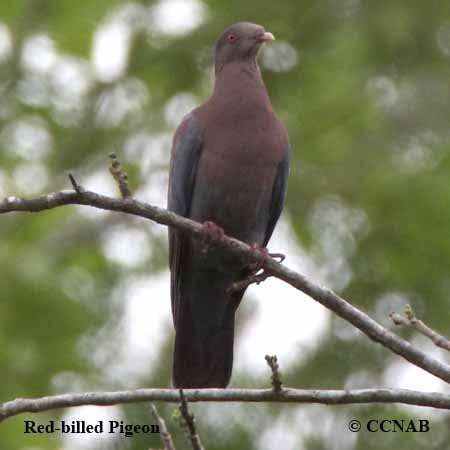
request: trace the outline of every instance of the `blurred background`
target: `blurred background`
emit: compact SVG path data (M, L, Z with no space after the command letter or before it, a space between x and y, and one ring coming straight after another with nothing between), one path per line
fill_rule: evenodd
M114 151L123 163L136 198L165 207L169 152L172 135L182 116L210 95L212 84L212 47L220 31L239 19L260 23L278 39L261 54L260 64L275 109L289 130L293 152L287 206L269 248L287 254L287 265L330 287L391 329L389 311L401 312L406 302L431 326L445 335L449 329L450 279L450 1L392 0L383 3L365 0L196 0L124 1L20 0L0 2L0 195L30 196L70 187L66 174L70 169L84 187L109 195L119 195L107 169L109 152ZM34 215L16 214L0 216L0 400L70 392L169 386L173 335L168 285L166 228L144 220L82 207L65 207ZM238 312L238 335L235 342L236 358L231 386L270 387L270 374L263 357L267 353L278 354L285 385L301 388L343 388L398 387L448 392L448 386L408 364L298 292L275 279L251 288ZM432 409L387 405L326 407L314 405L206 404L192 406L204 445L208 450L229 449L342 450L450 448L450 416ZM114 418L132 423L152 423L146 404L104 408L87 407L14 417L1 425L0 449L15 450L145 449L162 447L158 437L23 435L24 419L106 420ZM430 433L349 433L346 422L354 417L364 421L370 418L430 419ZM174 405L157 405L180 449L189 446L173 418ZM404 329L398 331L427 353L448 362L449 357L420 336Z

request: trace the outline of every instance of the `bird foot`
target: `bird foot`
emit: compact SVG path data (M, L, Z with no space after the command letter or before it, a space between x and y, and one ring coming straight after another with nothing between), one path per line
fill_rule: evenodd
M212 243L222 240L225 235L223 228L211 221L204 221L203 224L203 231L202 229L203 235L201 240L205 247L203 251L206 252L209 248Z
M250 268L255 275L259 270L263 269L267 261L272 258L278 260L279 263L281 263L285 260L286 256L281 253L270 253L266 247L262 247L256 244L252 244L251 247L253 251L259 252L262 256L262 260L250 264Z
M259 284L264 281L268 278L272 276L270 272L266 270L265 265L271 258L278 259L280 263L284 261L286 255L279 253L270 253L266 247L262 247L256 244L251 245L252 250L261 254L262 258L261 260L250 264L248 267L250 271L250 275L244 279L236 282L231 285L228 289L229 292L237 292L245 289L252 284Z
M264 270L259 273L252 272L254 273L243 280L234 283L226 290L229 292L237 292L245 289L252 284L256 284L258 285L272 275Z

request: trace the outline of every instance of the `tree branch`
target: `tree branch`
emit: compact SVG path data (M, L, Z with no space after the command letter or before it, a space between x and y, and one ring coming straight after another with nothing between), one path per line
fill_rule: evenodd
M273 390L278 393L281 393L283 389L281 378L281 375L279 371L279 367L278 360L276 355L271 356L266 354L265 359L270 368L272 372L271 378L271 382L273 387Z
M215 245L240 257L245 261L263 263L266 272L282 280L311 297L363 332L372 340L381 344L410 362L450 384L450 366L424 353L394 333L388 330L366 314L346 301L329 289L315 284L303 275L292 270L272 259L265 258L261 252L238 240L224 235L219 239L213 241ZM121 212L138 216L149 219L161 224L170 226L183 232L201 239L204 234L202 224L177 215L172 212L141 202L130 197L119 199L102 195L89 191L76 192L66 190L45 195L29 200L16 197L9 197L0 202L0 214L14 212L36 212L71 204L85 205L102 209Z
M450 409L450 394L421 392L412 390L400 389L371 389L349 390L308 390L285 388L279 394L272 389L217 389L189 389L183 390L186 400L190 402L263 402L286 403L313 403L329 405L351 404L398 403L444 409ZM176 403L180 401L179 389L139 389L138 390L107 392L94 392L65 394L32 399L18 399L4 403L0 407L0 421L27 412L35 413L55 409L85 405L97 405L101 406L141 402L152 402L159 401Z
M68 175L68 177L72 185L72 186L76 192L81 194L84 190L84 188L78 184L73 174L69 172Z
M127 175L123 170L121 165L115 153L110 153L109 156L111 160L111 164L109 169L111 174L115 180L119 188L121 194L123 198L132 197L131 192L128 183L128 179Z
M190 443L193 450L204 450L199 437L196 427L195 418L193 414L189 412L188 403L184 394L183 389L179 389L180 399L180 403L179 410L181 414L184 424L188 434Z
M410 305L406 305L404 309L404 316L395 312L391 312L389 316L395 325L405 325L413 327L417 331L426 337L428 337L436 346L448 351L450 351L450 341L427 325L421 320L416 317Z
M163 443L165 450L176 450L173 440L170 433L167 429L165 422L161 416L159 416L157 409L152 403L150 406L150 411L154 419L157 423L159 427L160 434L161 440Z

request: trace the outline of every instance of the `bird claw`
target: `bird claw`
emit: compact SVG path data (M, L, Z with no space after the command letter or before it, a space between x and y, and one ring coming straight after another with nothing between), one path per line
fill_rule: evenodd
M278 260L277 262L281 263L285 260L286 256L281 253L270 253L266 247L262 247L256 244L252 244L251 247L253 251L259 252L262 256L262 260L250 264L250 269L255 275L259 270L263 269L267 261L272 258L273 259Z
M278 259L278 261L277 262L281 264L286 258L286 255L285 255L281 253L268 253L268 256L276 260Z
M279 253L270 253L266 247L262 247L256 244L252 244L251 249L256 252L260 253L262 255L262 259L258 261L249 264L250 274L244 279L234 283L226 290L230 292L237 292L245 289L252 284L259 284L271 276L271 272L266 270L266 263L271 259L278 259L279 264L284 261L286 255Z
M211 244L218 241L222 240L225 235L223 228L211 221L204 221L203 224L203 235L201 240L205 247L203 251L206 252Z

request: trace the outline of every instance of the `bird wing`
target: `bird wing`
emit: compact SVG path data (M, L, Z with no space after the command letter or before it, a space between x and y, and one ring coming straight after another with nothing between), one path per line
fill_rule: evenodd
M201 130L191 113L183 119L175 134L172 147L170 174L169 178L168 209L184 217L189 217L191 203L197 170L198 163L202 146ZM183 246L185 238L180 233L173 229L169 228L169 257L171 273L171 291L172 311L174 322L176 322L181 281Z
M269 210L269 219L263 245L265 248L273 232L275 226L280 216L284 203L287 191L287 183L289 171L289 165L291 149L288 144L284 154L284 158L279 162L273 188Z

